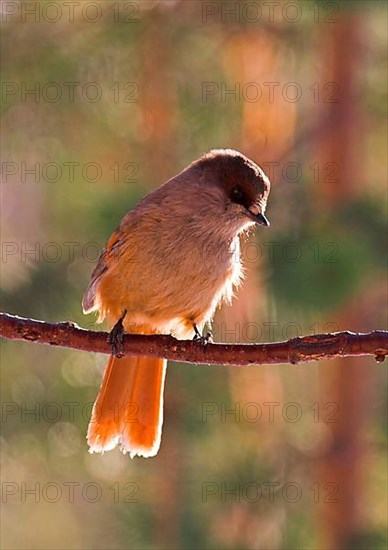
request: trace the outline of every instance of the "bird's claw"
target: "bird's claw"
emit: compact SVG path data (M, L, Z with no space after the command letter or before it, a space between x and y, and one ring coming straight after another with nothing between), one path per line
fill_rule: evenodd
M126 311L120 319L119 319L110 332L107 339L110 345L111 345L112 355L116 357L120 358L124 356L123 349L123 339L125 332L123 324L123 320L125 316Z
M194 326L195 333L193 339L195 341L204 346L208 344L213 342L213 338L212 333L208 331L205 336L201 335L201 334L196 326Z

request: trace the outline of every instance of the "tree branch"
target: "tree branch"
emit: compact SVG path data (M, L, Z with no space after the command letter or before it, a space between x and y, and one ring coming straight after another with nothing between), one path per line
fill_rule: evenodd
M194 341L177 340L169 335L141 335L129 334L124 336L123 353L133 355L145 355L164 358L180 362L245 366L253 364L265 364L296 363L337 357L373 355L380 363L388 353L388 332L377 330L369 333L340 332L336 333L312 335L292 339L286 342L259 344L210 344L204 345ZM56 323L49 323L11 315L6 313L0 313L0 336L13 340L20 340L93 352L110 354L111 348L107 340L107 333L84 330L70 322Z

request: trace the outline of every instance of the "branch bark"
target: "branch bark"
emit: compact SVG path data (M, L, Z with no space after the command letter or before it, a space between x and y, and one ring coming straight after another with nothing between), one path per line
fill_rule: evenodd
M311 335L293 339L283 342L260 344L211 344L203 345L194 341L179 340L167 335L144 335L128 334L124 336L123 353L133 355L145 355L164 358L175 361L191 363L248 366L254 364L273 364L306 362L308 361L351 356L374 356L377 362L383 362L388 352L388 332L376 330L368 333L339 332L335 333ZM111 354L111 348L107 340L108 333L85 330L70 322L50 323L16 316L0 312L0 336L12 340L20 340L93 352Z

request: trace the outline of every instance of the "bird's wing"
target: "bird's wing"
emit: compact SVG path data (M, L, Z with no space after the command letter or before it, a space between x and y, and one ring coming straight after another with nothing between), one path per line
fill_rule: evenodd
M90 282L86 291L83 297L82 304L83 312L87 314L97 310L99 306L96 302L96 293L101 277L109 268L111 261L115 255L119 253L119 248L124 242L122 233L119 228L114 231L102 252L97 264L92 273Z

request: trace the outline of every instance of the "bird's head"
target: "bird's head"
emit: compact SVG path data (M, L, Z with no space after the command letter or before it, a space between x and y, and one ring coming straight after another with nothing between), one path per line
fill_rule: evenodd
M211 151L199 160L203 175L202 178L212 195L218 195L224 211L227 215L229 220L234 222L237 226L244 228L254 223L268 227L270 224L265 214L270 187L269 179L261 168L254 162L239 152L231 149L220 149Z

